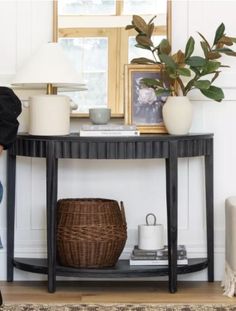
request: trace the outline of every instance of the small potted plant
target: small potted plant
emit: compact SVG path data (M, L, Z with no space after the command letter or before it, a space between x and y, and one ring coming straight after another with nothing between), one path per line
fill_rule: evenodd
M202 50L201 56L194 55L195 41L191 35L187 42L184 51L179 50L175 53L172 53L171 45L167 39L163 39L156 47L152 40L152 36L154 28L153 17L148 23L140 16L134 14L131 25L126 26L126 29L135 29L137 33L136 38L136 47L150 51L152 58L148 58L142 57L134 59L130 62L138 64L156 64L161 65L162 70L159 79L152 79L146 78L141 81L146 87L154 89L156 96L168 96L167 100L163 108L163 119L168 132L171 134L184 134L188 133L192 119L192 106L187 97L188 93L194 89L198 89L205 96L218 102L223 100L224 94L222 89L214 85L215 80L219 77L221 67L230 67L222 64L219 60L223 55L236 56L236 52L230 48L236 42L236 38L230 37L225 34L225 26L222 22L216 31L212 45L200 32L199 35L201 39L200 43Z

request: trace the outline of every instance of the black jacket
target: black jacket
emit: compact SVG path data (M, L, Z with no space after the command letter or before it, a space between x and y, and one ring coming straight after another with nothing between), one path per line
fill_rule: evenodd
M0 87L0 145L3 145L5 149L9 148L14 141L15 140L19 124L17 120L17 118L21 112L21 103L19 99L16 95L10 88L4 87Z

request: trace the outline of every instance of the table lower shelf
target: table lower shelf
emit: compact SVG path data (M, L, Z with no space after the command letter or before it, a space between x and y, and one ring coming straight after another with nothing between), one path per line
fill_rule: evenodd
M69 276L89 278L96 278L94 277L105 278L134 277L138 277L161 276L168 275L168 266L129 266L129 260L119 260L115 266L113 267L95 269L93 268L81 269L68 267L57 265L56 268L56 275L61 276ZM46 274L48 273L47 259L37 258L14 258L13 263L16 268L26 271L35 273ZM177 274L183 274L198 271L205 269L208 265L208 260L205 258L190 258L188 265L177 266Z

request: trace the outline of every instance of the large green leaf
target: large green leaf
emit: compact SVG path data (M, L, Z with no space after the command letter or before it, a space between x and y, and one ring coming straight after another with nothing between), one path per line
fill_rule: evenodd
M220 73L220 71L216 71L211 81L212 84L218 77Z
M171 95L171 91L169 89L159 88L159 89L155 91L156 96L166 96Z
M230 56L236 56L236 52L229 48L218 48L214 50L217 51L221 53L223 53Z
M176 65L173 59L169 56L165 54L160 54L159 57L162 62L166 64L166 66L167 66L173 69L176 69Z
M207 57L210 61L211 60L217 59L221 57L221 54L220 53L215 51L214 52L210 51L212 52L208 52Z
M235 51L232 51L224 53L229 56L236 56L236 52Z
M209 89L205 90L200 90L203 95L218 102L221 102L224 98L224 94L221 88L216 87L214 86L210 86Z
M168 75L173 74L177 73L176 72L176 68L168 67L166 67L165 70L166 71Z
M189 69L185 68L179 68L175 71L180 75L190 77L191 75L191 71Z
M135 27L142 31L145 35L146 34L148 29L147 25L145 21L142 17L137 15L133 15L133 19L132 21Z
M187 42L185 50L185 59L188 59L192 54L194 50L195 41L194 41L193 37L190 37Z
M202 74L204 75L209 74L216 71L219 68L221 64L220 62L212 61L207 61L203 68Z
M148 25L148 29L147 34L150 39L153 33L154 29L154 26L155 28L154 23L152 23Z
M145 34L141 31L141 30L136 27L134 27L135 31L140 34L143 35Z
M214 41L214 45L218 43L218 42L222 37L224 35L225 27L224 23L221 23L219 27L217 29L215 35Z
M177 74L176 68L174 68L166 66L165 71L167 74L167 80L171 79L169 78L173 79L176 79L178 76L178 72Z
M145 78L141 79L141 82L147 86L152 87L162 87L163 85L163 84L160 80L148 78Z
M172 57L175 62L176 63L182 66L186 65L184 64L185 60L185 56L184 53L180 50L178 50L178 52L172 55Z
M142 64L156 64L156 62L147 58L143 57L139 57L141 58L136 58L132 59L131 63Z
M206 60L204 58L197 56L192 56L194 57L190 57L186 62L186 64L187 64L192 67L202 67L206 64Z
M136 40L139 45L147 46L148 47L153 46L153 42L152 41L149 37L145 35L140 34L136 36Z
M233 52L233 50L229 48L218 48L213 51L216 51L222 53Z
M193 71L196 75L200 76L200 70L196 67L191 67L190 65L190 70Z
M149 20L148 25L150 25L157 16L156 15L154 16Z
M128 25L125 27L125 31L126 30L134 29L135 28L134 25Z
M222 37L218 42L218 43L222 43L227 46L232 46L233 44L233 42L230 37L228 37L224 35Z
M199 32L198 33L200 36L204 41L207 45L209 50L211 50L210 44L209 43L205 37Z
M160 54L164 54L169 55L171 51L171 47L169 41L166 39L164 39L160 42L159 47Z
M205 41L201 41L200 43L203 51L206 58L208 58L209 51L207 43Z
M202 90L206 90L210 88L211 84L212 83L208 80L198 80L200 81L195 81L194 84L195 87Z

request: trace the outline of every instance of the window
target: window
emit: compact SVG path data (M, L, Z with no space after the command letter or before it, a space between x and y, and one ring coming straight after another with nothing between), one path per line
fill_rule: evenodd
M130 24L133 14L140 14L146 21L156 15L154 35L156 43L160 42L162 38L167 37L167 29L169 25L166 21L170 19L168 14L170 9L168 4L169 0L59 0L54 2L54 40L60 43L81 74L81 79L86 83L88 90L76 92L67 93L78 105L78 110L74 111L72 115L86 115L90 107L111 107L113 116L123 116L124 110L124 64L129 63L132 58L142 56L148 56L147 51L139 49L135 47L135 34L132 30L130 31L125 30L125 26Z

